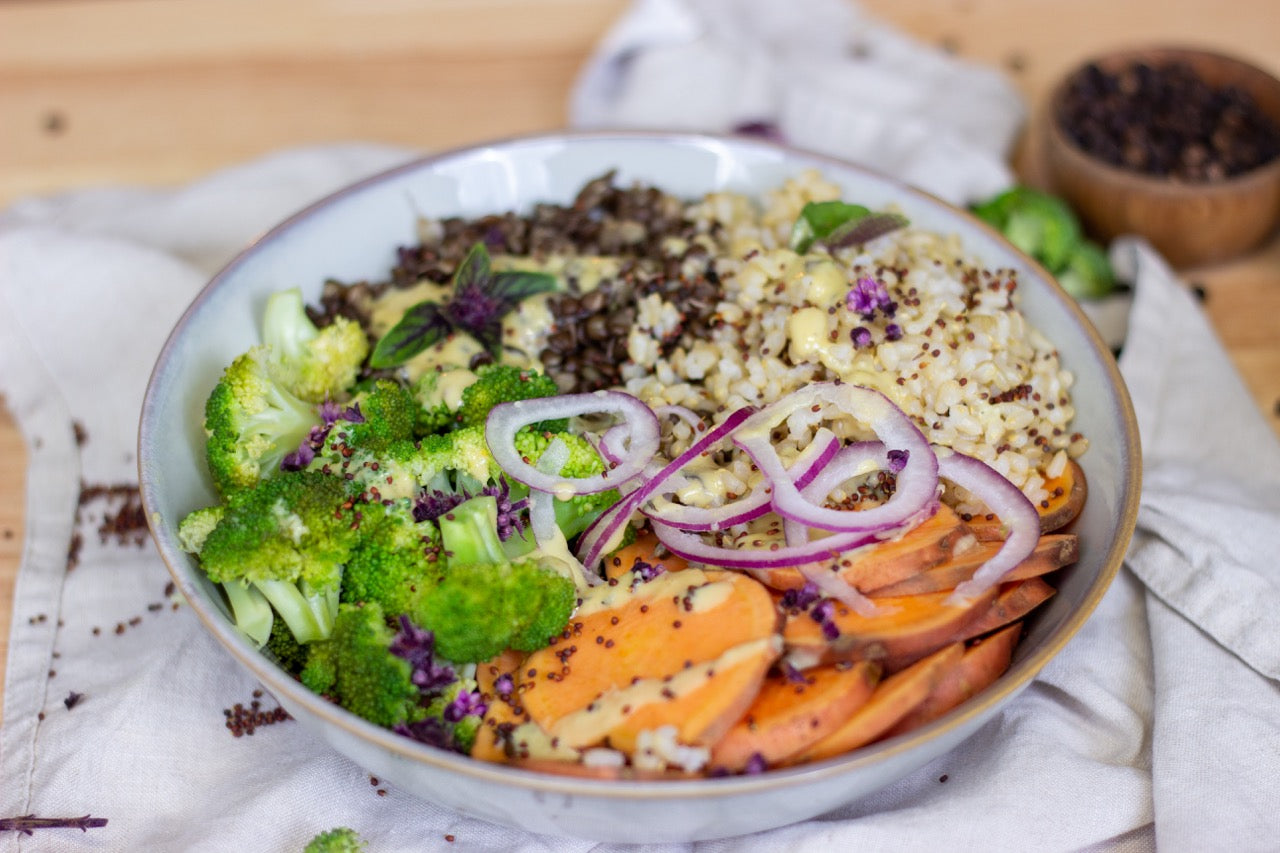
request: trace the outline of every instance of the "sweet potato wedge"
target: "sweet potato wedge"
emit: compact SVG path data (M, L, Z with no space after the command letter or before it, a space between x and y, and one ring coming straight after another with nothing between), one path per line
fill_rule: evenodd
M831 733L868 700L879 678L879 665L867 660L855 663L829 665L806 670L798 680L776 671L765 681L745 715L712 748L710 765L714 768L737 772L746 768L755 755L770 765L779 763Z
M933 690L946 670L963 657L964 648L962 643L953 643L916 662L902 671L889 676L877 685L868 701L834 731L795 755L788 763L798 763L828 758L868 744L882 737L923 702Z
M899 596L938 592L952 589L970 578L976 570L999 551L1003 543L999 541L984 541L968 551L928 569L884 587L863 589L870 596ZM1004 581L1020 580L1043 575L1074 562L1080 553L1076 534L1046 534L1041 536L1035 551L1005 576Z
M525 659L518 676L523 707L542 728L576 747L593 745L585 734L567 731L559 721L623 689L643 681L664 679L715 661L734 648L759 640L775 647L780 616L768 591L758 582L739 573L688 569L667 572L646 583L629 574L590 592L562 636ZM603 738L611 728L593 720L589 731ZM654 728L668 722L679 726L680 719L655 720ZM584 724L589 717L573 718Z
M955 640L966 640L992 632L1024 617L1055 594L1056 590L1040 578L1033 577L1019 581L1001 584L996 598L982 614L962 627L951 639Z
M944 505L934 514L898 539L886 541L842 558L839 569L841 578L863 592L895 583L940 563L976 542L956 513ZM773 588L781 590L798 589L807 581L798 568L785 568L760 573L759 579Z
M807 612L789 614L783 631L788 660L802 670L825 662L866 660L881 662L885 672L893 672L953 641L965 626L988 611L998 591L994 589L960 606L945 604L950 592L873 599L881 612L869 617L859 615L838 602L833 606L832 621L839 634L832 639L824 634L822 625Z
M637 752L640 733L673 725L678 743L689 746L707 746L719 740L747 710L758 693L770 667L779 656L782 648L780 639L776 635L735 646L711 661L704 661L665 678L649 678L606 692L601 698L558 720L551 726L551 734L570 747L598 743L630 755Z
M1015 623L967 647L959 660L945 668L938 681L925 700L887 732L886 737L902 734L936 719L989 686L1008 669L1014 649L1021 635L1022 623Z
M1037 506L1040 517L1041 533L1052 533L1065 527L1078 516L1087 499L1087 480L1082 468L1073 460L1069 460L1060 476L1046 481L1045 488L1051 495ZM972 532L982 541L1001 541L1005 536L1001 521L993 515L988 515L965 519Z
M500 692L495 685L498 679L504 675L511 677L514 688L515 674L524 658L524 653L508 649L492 659L477 666L475 676L479 690L487 706L485 716L470 753L473 758L500 763L507 760L503 738L500 734L501 728L509 728L528 721L529 717L520 705L518 694L514 689L506 693Z

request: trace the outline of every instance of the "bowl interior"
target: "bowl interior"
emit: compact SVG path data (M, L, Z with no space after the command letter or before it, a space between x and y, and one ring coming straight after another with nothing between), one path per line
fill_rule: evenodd
M294 715L356 761L427 798L485 817L545 831L622 840L685 840L752 831L809 817L893 780L953 746L1017 693L1083 624L1119 567L1136 519L1139 459L1135 419L1113 359L1073 301L1038 267L986 226L932 197L874 173L832 160L753 140L699 136L595 133L524 138L442 154L369 179L303 211L258 240L210 282L180 320L158 359L144 402L139 441L140 484L154 537L179 586L208 628ZM256 341L260 310L271 291L297 285L314 301L325 279L382 279L394 262L396 247L415 241L415 216L523 211L538 201L568 202L585 181L617 168L619 182L645 180L683 197L723 188L757 195L809 167L844 187L844 197L873 207L897 205L918 225L960 235L969 250L993 266L1017 269L1024 313L1059 349L1063 362L1075 375L1076 428L1090 438L1091 448L1081 461L1089 480L1089 500L1075 526L1083 541L1077 565L1061 575L1058 593L1031 624L1010 671L991 689L927 728L845 757L753 778L602 784L499 767L440 752L378 729L314 696L262 658L232 626L222 600L177 542L176 525L186 512L216 500L203 461L202 411L205 399L226 364ZM479 798L462 796L470 785L489 793ZM546 799L552 790L564 796L562 806ZM611 816L606 825L592 809Z

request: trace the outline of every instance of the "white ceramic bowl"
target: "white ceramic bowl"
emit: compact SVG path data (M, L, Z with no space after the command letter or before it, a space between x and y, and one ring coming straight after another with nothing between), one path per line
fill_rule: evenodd
M1134 527L1138 501L1140 456L1134 415L1113 358L1076 306L1047 273L977 220L920 191L861 168L760 141L691 135L592 133L547 135L493 143L426 158L361 182L300 212L255 242L212 280L179 321L159 357L143 405L139 445L141 491L155 540L181 591L210 631L304 726L364 768L402 788L466 814L540 832L628 842L684 841L737 835L806 819L875 791L957 746L1017 695L1085 622L1117 571ZM537 201L567 202L585 181L616 167L620 182L643 179L684 197L724 188L756 194L811 166L845 188L845 197L873 207L896 204L918 225L958 235L990 265L1017 269L1024 313L1058 346L1064 365L1075 372L1076 425L1092 442L1083 462L1090 494L1077 528L1082 542L1078 564L1061 575L1057 595L1032 618L1010 670L997 683L948 715L922 729L831 760L757 775L680 781L612 782L542 774L477 761L431 748L374 726L309 692L265 659L233 628L221 597L177 543L176 524L189 510L213 503L215 496L203 466L203 402L226 364L255 342L261 308L269 292L296 284L315 300L325 279L382 279L393 264L396 246L415 242L414 215L472 215L527 208Z

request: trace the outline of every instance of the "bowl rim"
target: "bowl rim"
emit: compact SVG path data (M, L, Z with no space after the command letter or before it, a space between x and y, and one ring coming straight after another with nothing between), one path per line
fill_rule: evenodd
M1045 125L1053 148L1067 155L1079 165L1094 171L1110 182L1129 189L1176 199L1237 194L1280 182L1280 155L1247 171L1216 181L1180 181L1123 168L1088 152L1066 133L1059 119L1059 107L1071 82L1090 65L1130 64L1154 57L1170 59L1200 58L1230 66L1255 78L1259 84L1274 88L1280 98L1280 78L1248 60L1213 49L1186 44L1152 44L1119 47L1091 54L1074 65L1061 75L1051 89L1044 105ZM1280 116L1271 117L1280 125Z
M137 456L141 500L152 539L173 580L208 632L274 695L284 697L348 736L386 750L397 758L464 775L479 783L506 785L531 791L609 800L721 799L836 780L858 769L888 761L950 731L961 729L1024 689L1083 627L1118 573L1136 526L1142 475L1142 460L1138 427L1130 396L1113 356L1083 311L1044 267L1017 249L1000 232L964 209L876 169L789 144L740 135L678 131L597 129L552 131L511 135L442 149L357 180L310 203L253 239L207 281L175 324L158 355L147 384L140 417ZM1072 315L1109 381L1122 426L1116 451L1125 471L1112 541L1108 544L1098 572L1079 604L1033 653L1015 664L991 686L950 713L909 733L818 762L770 770L758 775L648 779L596 779L491 763L425 745L368 722L305 688L255 649L204 596L203 588L197 587L189 557L177 547L176 535L164 529L148 461L158 385L187 325L220 284L264 246L333 203L369 187L482 149L608 139L702 146L751 147L865 175L958 216L1021 259L1044 280L1060 308Z

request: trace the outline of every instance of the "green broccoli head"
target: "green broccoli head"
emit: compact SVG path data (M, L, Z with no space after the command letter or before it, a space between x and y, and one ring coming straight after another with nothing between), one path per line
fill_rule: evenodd
M460 416L457 411L462 392L477 379L476 374L468 369L459 367L451 370L428 370L414 380L410 390L419 405L417 429L419 435L428 435L447 431L459 426Z
M1096 243L1086 240L1080 243L1067 261L1065 268L1057 273L1057 279L1065 291L1076 299L1099 299L1110 294L1115 285L1114 272L1104 249Z
M414 473L418 482L427 483L443 474L461 474L481 484L496 479L502 474L490 452L486 441L483 425L462 428L448 433L427 436L420 441L418 455L413 465Z
M186 553L199 554L209 534L221 520L225 512L225 506L220 504L198 509L190 513L180 521L177 533L180 546Z
M427 727L421 723L410 728L410 735L464 754L470 753L487 709L479 695L477 683L471 678L460 678L428 702L424 719L437 734L429 738L421 738L419 732Z
M464 426L483 426L492 408L501 403L553 396L559 393L554 380L541 373L504 364L490 364L476 370L477 380L463 391L461 403L457 413L459 423ZM562 419L535 425L542 429L553 431L561 431L567 428L567 421Z
M563 476L575 478L597 476L605 471L605 463L593 446L583 437L574 433L542 431L530 427L520 431L515 438L515 448L530 464L535 465L552 442L558 439L568 446L569 458L559 473ZM555 500L556 523L568 540L580 534L602 513L620 499L620 494L616 489L598 493L577 495L567 501Z
M576 605L576 586L566 573L559 572L555 562L536 553L509 563L498 534L497 502L493 496L483 496L466 501L439 519L441 543L447 558L444 574L436 584L420 591L414 613L417 622L434 632L438 649L443 658L460 663L484 661L507 648L531 650L545 646L551 636L562 630Z
M270 349L260 344L238 357L226 370L206 401L204 426L208 437L206 448L208 466L217 487L224 495L248 487L278 471L286 455L295 452L321 420L314 406L294 395L273 376L268 363Z
M417 620L435 633L437 650L444 658L459 663L482 662L508 648L531 651L545 647L551 638L563 630L576 606L577 594L574 582L543 560L532 558L513 563L450 564L441 582L421 594L416 611Z
M270 349L272 371L293 394L315 404L327 399L344 400L369 352L367 336L359 324L339 316L328 326L318 329L307 315L301 291L295 288L274 293L268 298L263 319L262 340Z
M415 521L411 501L403 500L388 504L376 503L361 506L359 539L346 564L342 582L341 601L351 603L376 603L388 614L396 616L410 612L418 589L434 583L442 568L439 528L431 521Z
M973 212L980 218L997 228L1016 246L1042 263L1052 272L1062 271L1081 239L1081 230L1078 218L1068 205L1059 197L1025 186L1015 186L973 207Z
M230 496L223 517L207 535L199 554L201 566L213 582L245 581L253 584L287 623L300 643L328 636L337 605L342 569L356 540L350 517L350 501L344 479L307 471L286 471Z
M309 646L299 642L283 620L273 620L268 638L263 648L278 665L291 675L296 676L305 668L309 653Z
M300 676L302 683L314 692L327 696L351 712L377 725L390 727L420 720L426 712L419 702L420 690L413 680L414 666L390 650L397 633L388 626L382 608L374 602L361 605L343 604L339 606L332 633L328 639L310 645L307 663Z
M366 842L353 830L346 827L338 827L316 835L306 846L303 853L361 853L366 850Z
M321 442L313 446L313 455L307 463L307 469L344 477L356 492L365 492L368 500L396 500L414 496L418 489L418 447L413 438L417 406L410 393L393 381L379 380L357 397L354 403L335 417L326 419L330 425Z

